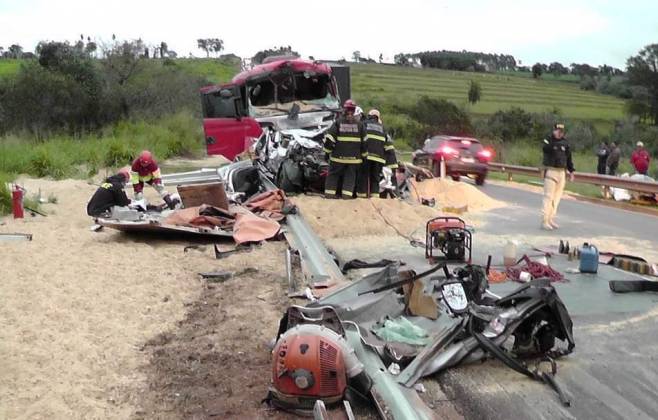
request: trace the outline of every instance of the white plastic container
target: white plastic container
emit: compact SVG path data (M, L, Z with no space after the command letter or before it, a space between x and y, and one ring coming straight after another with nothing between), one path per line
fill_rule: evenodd
M509 267L514 265L517 260L517 244L513 241L509 241L504 245L503 255L503 259L505 267Z

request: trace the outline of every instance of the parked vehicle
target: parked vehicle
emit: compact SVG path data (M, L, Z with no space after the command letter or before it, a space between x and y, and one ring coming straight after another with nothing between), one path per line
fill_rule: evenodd
M476 138L439 135L427 139L422 149L414 152L412 156L414 165L425 167L431 170L435 176L441 176L441 161L445 161L445 175L450 177L457 182L462 175L474 178L477 185L484 185L488 171L488 164L493 156L493 150L484 147Z

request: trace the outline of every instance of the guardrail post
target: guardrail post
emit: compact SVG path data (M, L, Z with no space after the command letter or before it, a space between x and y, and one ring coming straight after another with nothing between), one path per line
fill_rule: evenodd
M605 185L603 187L603 196L605 199L609 199L611 198L611 194L610 187L611 186Z
M446 174L446 167L444 158L441 155L440 166L440 178L445 178Z
M513 180L513 174L511 172L507 172L508 178L508 182L514 181Z

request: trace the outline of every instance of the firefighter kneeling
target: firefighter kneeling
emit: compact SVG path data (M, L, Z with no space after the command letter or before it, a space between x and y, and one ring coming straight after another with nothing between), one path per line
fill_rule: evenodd
M356 104L351 100L346 100L343 106L344 112L329 129L325 135L324 144L324 151L329 154L329 170L325 184L325 198L336 198L340 196L344 198L353 198L356 185L357 171L362 162L363 146L363 141L365 134L362 123L355 118Z

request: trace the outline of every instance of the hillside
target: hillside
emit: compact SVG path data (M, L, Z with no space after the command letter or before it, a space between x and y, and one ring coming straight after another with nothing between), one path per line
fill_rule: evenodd
M468 86L471 80L478 81L482 88L482 100L473 106L468 106L470 112L476 116L487 116L501 109L517 106L529 112L543 112L558 108L566 118L592 121L600 131L606 132L611 129L615 120L623 117L623 101L614 97L581 90L572 79L557 80L551 75L545 79L537 80L530 78L525 73L513 74L497 74L462 72L428 69L422 69L374 64L351 64L353 97L358 101L370 106L383 106L389 104L413 103L419 95L424 95L451 100L459 105L466 105ZM239 66L212 59L184 59L176 59L175 63L191 73L202 75L214 83L226 82L239 70ZM18 71L20 60L0 60L0 78Z
M426 95L448 99L459 105L466 105L468 87L471 80L478 81L482 88L482 99L475 106L469 106L469 111L475 115L489 115L501 109L517 106L529 112L543 112L558 108L565 117L572 119L588 120L594 123L600 130L607 131L612 128L613 120L623 118L623 101L614 97L581 90L576 83L570 81L536 80L522 76L410 68L373 64L351 65L353 95L356 100L374 105L378 103L411 103L420 95Z

